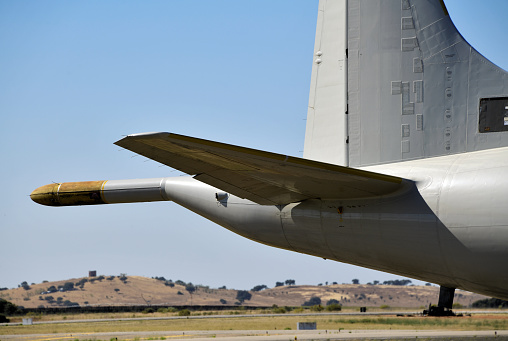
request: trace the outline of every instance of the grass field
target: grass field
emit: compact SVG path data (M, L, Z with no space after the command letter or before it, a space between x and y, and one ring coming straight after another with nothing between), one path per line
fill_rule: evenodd
M417 330L472 330L476 331L485 330L508 330L508 314L484 315L475 315L468 317L458 317L444 318L422 317L372 316L325 316L317 314L312 316L299 316L283 315L271 317L258 316L233 316L225 318L194 319L152 320L135 320L71 323L39 324L25 326L21 325L0 326L0 335L41 334L72 333L128 332L147 331L177 331L238 330L265 330L269 331L278 330L296 329L297 322L317 322L318 329L337 330L341 329L354 330L396 329Z

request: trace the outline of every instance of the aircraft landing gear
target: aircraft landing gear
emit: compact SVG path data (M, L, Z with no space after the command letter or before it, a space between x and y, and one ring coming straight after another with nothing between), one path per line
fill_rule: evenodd
M442 286L441 285L439 297L438 306L429 305L429 309L423 311L423 315L430 316L457 316L452 310L452 308L454 297L455 288L450 288Z

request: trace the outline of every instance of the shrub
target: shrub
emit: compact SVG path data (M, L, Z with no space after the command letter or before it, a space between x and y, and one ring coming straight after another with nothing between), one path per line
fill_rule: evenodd
M189 310L187 309L182 309L184 310L180 310L178 313L178 316L190 316L191 314Z
M227 304L227 301L226 300L221 298L220 301L221 304Z
M180 291L179 292L178 290L177 295L185 295Z
M324 310L324 307L320 305L314 305L310 307L311 311L315 311L319 312Z
M272 307L272 312L278 314L282 314L286 313L286 309L282 307L280 307L275 304Z
M383 304L385 305L381 305L380 308L381 309L388 309L391 307L389 305Z
M117 288L114 289L115 292L119 292L121 290Z
M0 323L6 323L11 321L7 318L6 317L4 314L0 314Z
M326 310L329 311L341 311L342 307L340 304L332 304L328 305L327 303Z
M147 308L143 310L142 313L145 314L154 313L154 309L152 308Z

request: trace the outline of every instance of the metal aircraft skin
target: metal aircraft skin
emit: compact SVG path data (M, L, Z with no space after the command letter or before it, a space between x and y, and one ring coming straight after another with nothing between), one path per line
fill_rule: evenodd
M467 43L457 31L441 0L319 0L319 6L305 142L304 159L168 133L133 134L117 141L117 145L184 172L193 177L80 182L45 185L32 192L31 198L40 204L56 206L156 201L172 201L242 236L267 245L431 282L451 290L458 288L508 300L508 211L506 207L508 196L508 74L487 60Z

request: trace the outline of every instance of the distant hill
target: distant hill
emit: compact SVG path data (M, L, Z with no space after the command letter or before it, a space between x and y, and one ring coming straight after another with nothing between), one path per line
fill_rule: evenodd
M72 304L109 306L126 305L165 305L172 306L195 305L235 305L237 290L227 289L214 289L204 286L196 286L192 296L186 289L185 283L178 284L168 281L137 276L97 276L71 279L53 282L40 283L14 289L0 291L0 297L20 306L28 308L45 307L61 307ZM324 306L328 300L334 299L344 306L355 306L378 307L382 306L415 308L426 307L431 303L437 303L440 288L432 286L363 285L359 284L338 284L318 286L303 285L281 286L251 293L251 299L243 302L242 306L300 306L312 297L319 297ZM486 296L458 290L453 301L467 307L477 300L488 298Z

